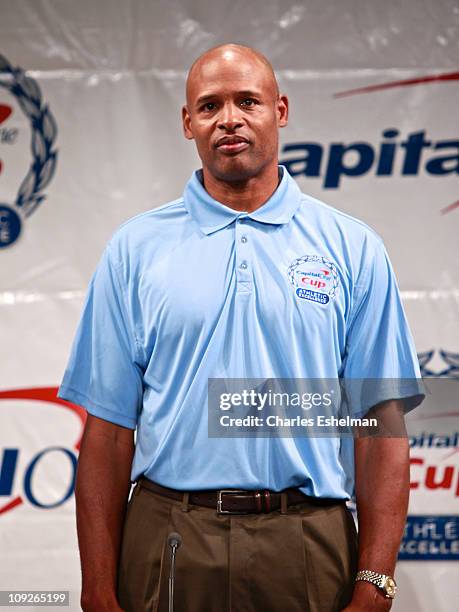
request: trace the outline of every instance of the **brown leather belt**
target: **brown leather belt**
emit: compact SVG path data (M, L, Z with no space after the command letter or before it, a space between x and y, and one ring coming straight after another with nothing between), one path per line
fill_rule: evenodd
M344 499L310 497L295 488L288 488L281 492L276 492L269 490L248 490L230 489L190 491L188 500L190 504L202 506L216 509L218 514L234 514L267 513L277 510L281 507L281 493L285 492L287 496L287 506L306 503L316 506L329 506L346 503ZM185 492L165 487L153 482L145 477L141 477L136 485L150 491L181 502Z

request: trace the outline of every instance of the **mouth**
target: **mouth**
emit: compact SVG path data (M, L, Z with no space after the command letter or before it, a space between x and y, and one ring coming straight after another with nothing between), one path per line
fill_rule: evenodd
M244 137L240 136L226 136L219 139L216 144L216 148L220 151L227 153L233 154L238 153L248 148L250 144L248 140Z

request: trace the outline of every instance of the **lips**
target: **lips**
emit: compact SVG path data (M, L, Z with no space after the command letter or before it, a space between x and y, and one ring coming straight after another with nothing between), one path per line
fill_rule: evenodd
M217 149L223 152L230 153L237 153L242 151L249 147L249 143L248 139L242 136L232 135L234 136L226 136L222 137L217 141L216 146Z

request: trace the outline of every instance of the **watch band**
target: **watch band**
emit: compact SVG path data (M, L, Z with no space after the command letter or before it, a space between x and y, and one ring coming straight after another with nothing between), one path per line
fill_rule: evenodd
M369 570L361 570L357 572L356 581L367 581L373 584L382 590L387 598L393 599L396 593L397 587L396 583L393 577Z

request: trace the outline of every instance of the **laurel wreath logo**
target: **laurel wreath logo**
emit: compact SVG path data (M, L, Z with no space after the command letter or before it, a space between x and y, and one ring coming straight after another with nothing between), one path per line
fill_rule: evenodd
M295 272L296 268L302 264L310 262L318 262L325 265L332 273L332 287L328 294L330 297L334 297L337 292L339 284L339 279L338 274L336 268L334 264L324 257L319 256L315 255L306 255L301 257L294 260L290 265L287 272L291 283L295 288Z
M15 204L23 213L25 217L30 216L46 197L42 192L49 183L55 171L57 159L57 150L53 149L57 134L57 126L53 116L47 105L43 104L41 89L35 80L27 76L21 68L12 66L4 56L0 55L0 87L6 89L16 98L23 112L30 121L32 133L31 144L32 162L28 171L20 186L16 197ZM7 79L1 80L3 75L7 75Z

